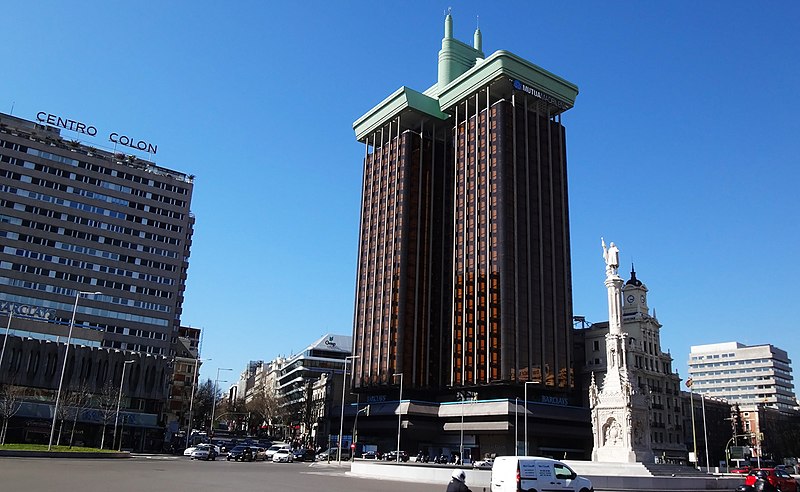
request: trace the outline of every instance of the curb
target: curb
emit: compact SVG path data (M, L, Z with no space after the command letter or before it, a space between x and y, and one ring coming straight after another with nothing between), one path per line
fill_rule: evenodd
M67 458L90 459L122 459L131 458L131 454L127 451L123 452L67 452L45 451L6 450L0 450L0 457L14 457L37 458Z

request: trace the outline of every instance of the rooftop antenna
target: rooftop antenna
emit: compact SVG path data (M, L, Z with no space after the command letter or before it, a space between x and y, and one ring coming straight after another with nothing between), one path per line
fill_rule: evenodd
M479 15L476 15L476 29L479 29Z
M10 114L13 115L14 108L15 104L15 101L12 101L12 104Z

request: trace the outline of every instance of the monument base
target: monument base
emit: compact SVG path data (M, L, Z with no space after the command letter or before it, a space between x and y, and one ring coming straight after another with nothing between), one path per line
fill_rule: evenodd
M592 462L619 463L654 463L654 454L648 449L634 449L617 446L607 446L593 449L592 458Z

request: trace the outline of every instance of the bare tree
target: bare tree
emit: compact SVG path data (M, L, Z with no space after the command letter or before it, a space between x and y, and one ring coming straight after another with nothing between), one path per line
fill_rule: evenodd
M117 386L110 381L107 381L103 387L98 400L98 408L103 426L100 449L104 449L104 445L106 433L106 427L115 418L119 392Z
M70 435L69 446L72 447L74 442L74 437L77 420L82 412L89 407L92 397L92 393L88 384L84 382L68 392L68 398L72 411L72 427Z
M19 386L9 385L4 385L0 391L0 416L3 419L2 430L0 430L0 445L5 444L5 442L9 420L18 412L21 407L21 400L24 393L24 388Z
M278 400L272 392L260 391L247 404L247 411L249 411L256 427L260 428L266 425L270 425L273 421L278 412L279 406Z

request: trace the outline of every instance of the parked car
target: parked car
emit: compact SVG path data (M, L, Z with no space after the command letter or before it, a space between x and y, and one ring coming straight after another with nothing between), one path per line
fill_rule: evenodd
M784 470L773 468L755 468L750 471L745 479L745 486L755 486L757 479L763 479L771 485L782 492L798 492L798 484L796 480Z
M242 445L238 445L229 451L227 455L226 460L243 461L254 461L255 457L253 449L249 446Z
M292 451L294 461L311 462L315 461L315 453L313 449L296 449Z
M255 461L266 461L267 459L267 449L263 447L259 446L250 446L253 452Z
M388 452L383 455L383 459L387 461L398 461L398 452L399 454L399 461L404 462L409 461L409 457L407 453L401 450L402 451L392 451Z
M266 460L271 460L276 452L281 449L290 449L290 445L286 443L275 443L266 450Z
M219 449L217 446L209 444L199 444L191 454L190 459L206 460L206 461L210 460L214 461L220 453Z
M319 453L317 456L317 461L338 460L338 447L333 447ZM351 459L351 452L349 447L342 447L342 460L346 461Z
M380 452L376 451L365 451L362 455L362 459L367 459L376 460L381 458Z
M190 457L193 451L194 452L196 450L197 446L195 445L196 446L191 446L185 449L183 453L184 456L186 456Z
M293 462L293 452L289 449L284 448L278 450L273 454L272 459L273 462L284 462L289 463Z
M740 467L734 468L730 470L730 473L741 474L747 474L751 471L751 467L746 465Z
M488 458L481 460L477 460L472 463L472 467L475 469L492 469L492 468L494 461L492 458Z
M592 482L586 478L579 476L565 464L549 458L522 456L502 456L495 458L492 469L490 487L491 492L516 492L522 490L539 490L541 479L546 478L549 483L549 490L570 491L593 491Z

